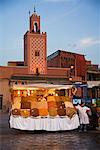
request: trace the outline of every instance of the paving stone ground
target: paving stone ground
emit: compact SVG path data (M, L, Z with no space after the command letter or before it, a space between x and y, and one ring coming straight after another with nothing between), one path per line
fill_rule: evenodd
M76 130L72 131L54 132L38 131L23 131L12 129L9 128L9 117L7 113L0 113L0 150L100 150L100 131L98 130L89 130L88 132L84 133L80 133Z

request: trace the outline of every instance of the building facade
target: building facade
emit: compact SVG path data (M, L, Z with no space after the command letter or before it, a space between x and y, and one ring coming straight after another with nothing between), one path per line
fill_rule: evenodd
M69 68L69 72L68 76L72 78L72 81L80 81L85 82L87 78L87 67L84 55L74 53L66 51L60 50L57 51L49 56L48 55L47 62L48 67L52 67L65 68Z
M87 82L89 86L88 87L88 97L90 98L94 98L92 99L98 98L96 99L100 98L100 70L98 65L90 63L92 62L90 61L86 61L87 67Z

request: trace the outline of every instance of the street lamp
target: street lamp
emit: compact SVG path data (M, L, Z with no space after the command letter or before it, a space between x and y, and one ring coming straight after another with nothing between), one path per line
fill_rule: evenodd
M70 69L73 69L74 67L75 66L71 65Z
M69 80L72 81L72 77L70 77Z
M72 72L74 68L74 66L72 64L70 67L70 74L69 81L72 81Z

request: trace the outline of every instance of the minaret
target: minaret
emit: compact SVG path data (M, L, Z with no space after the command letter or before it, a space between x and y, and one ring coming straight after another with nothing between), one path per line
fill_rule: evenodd
M28 30L24 36L24 61L26 66L28 66L29 72L29 74L35 74L37 75L42 74L46 74L47 72L47 39L46 32L44 33L42 32L41 34L40 29L40 16L36 14L35 6L34 8L34 12L30 17L30 27L29 32Z

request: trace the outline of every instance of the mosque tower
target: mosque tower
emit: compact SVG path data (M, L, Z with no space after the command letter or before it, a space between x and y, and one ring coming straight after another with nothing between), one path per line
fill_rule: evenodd
M47 37L46 32L44 33L42 32L41 34L40 21L40 17L36 12L34 7L34 12L30 17L30 27L29 32L28 30L24 36L24 60L25 66L28 66L28 73L31 74L35 74L37 75L42 74L46 74L47 72Z

